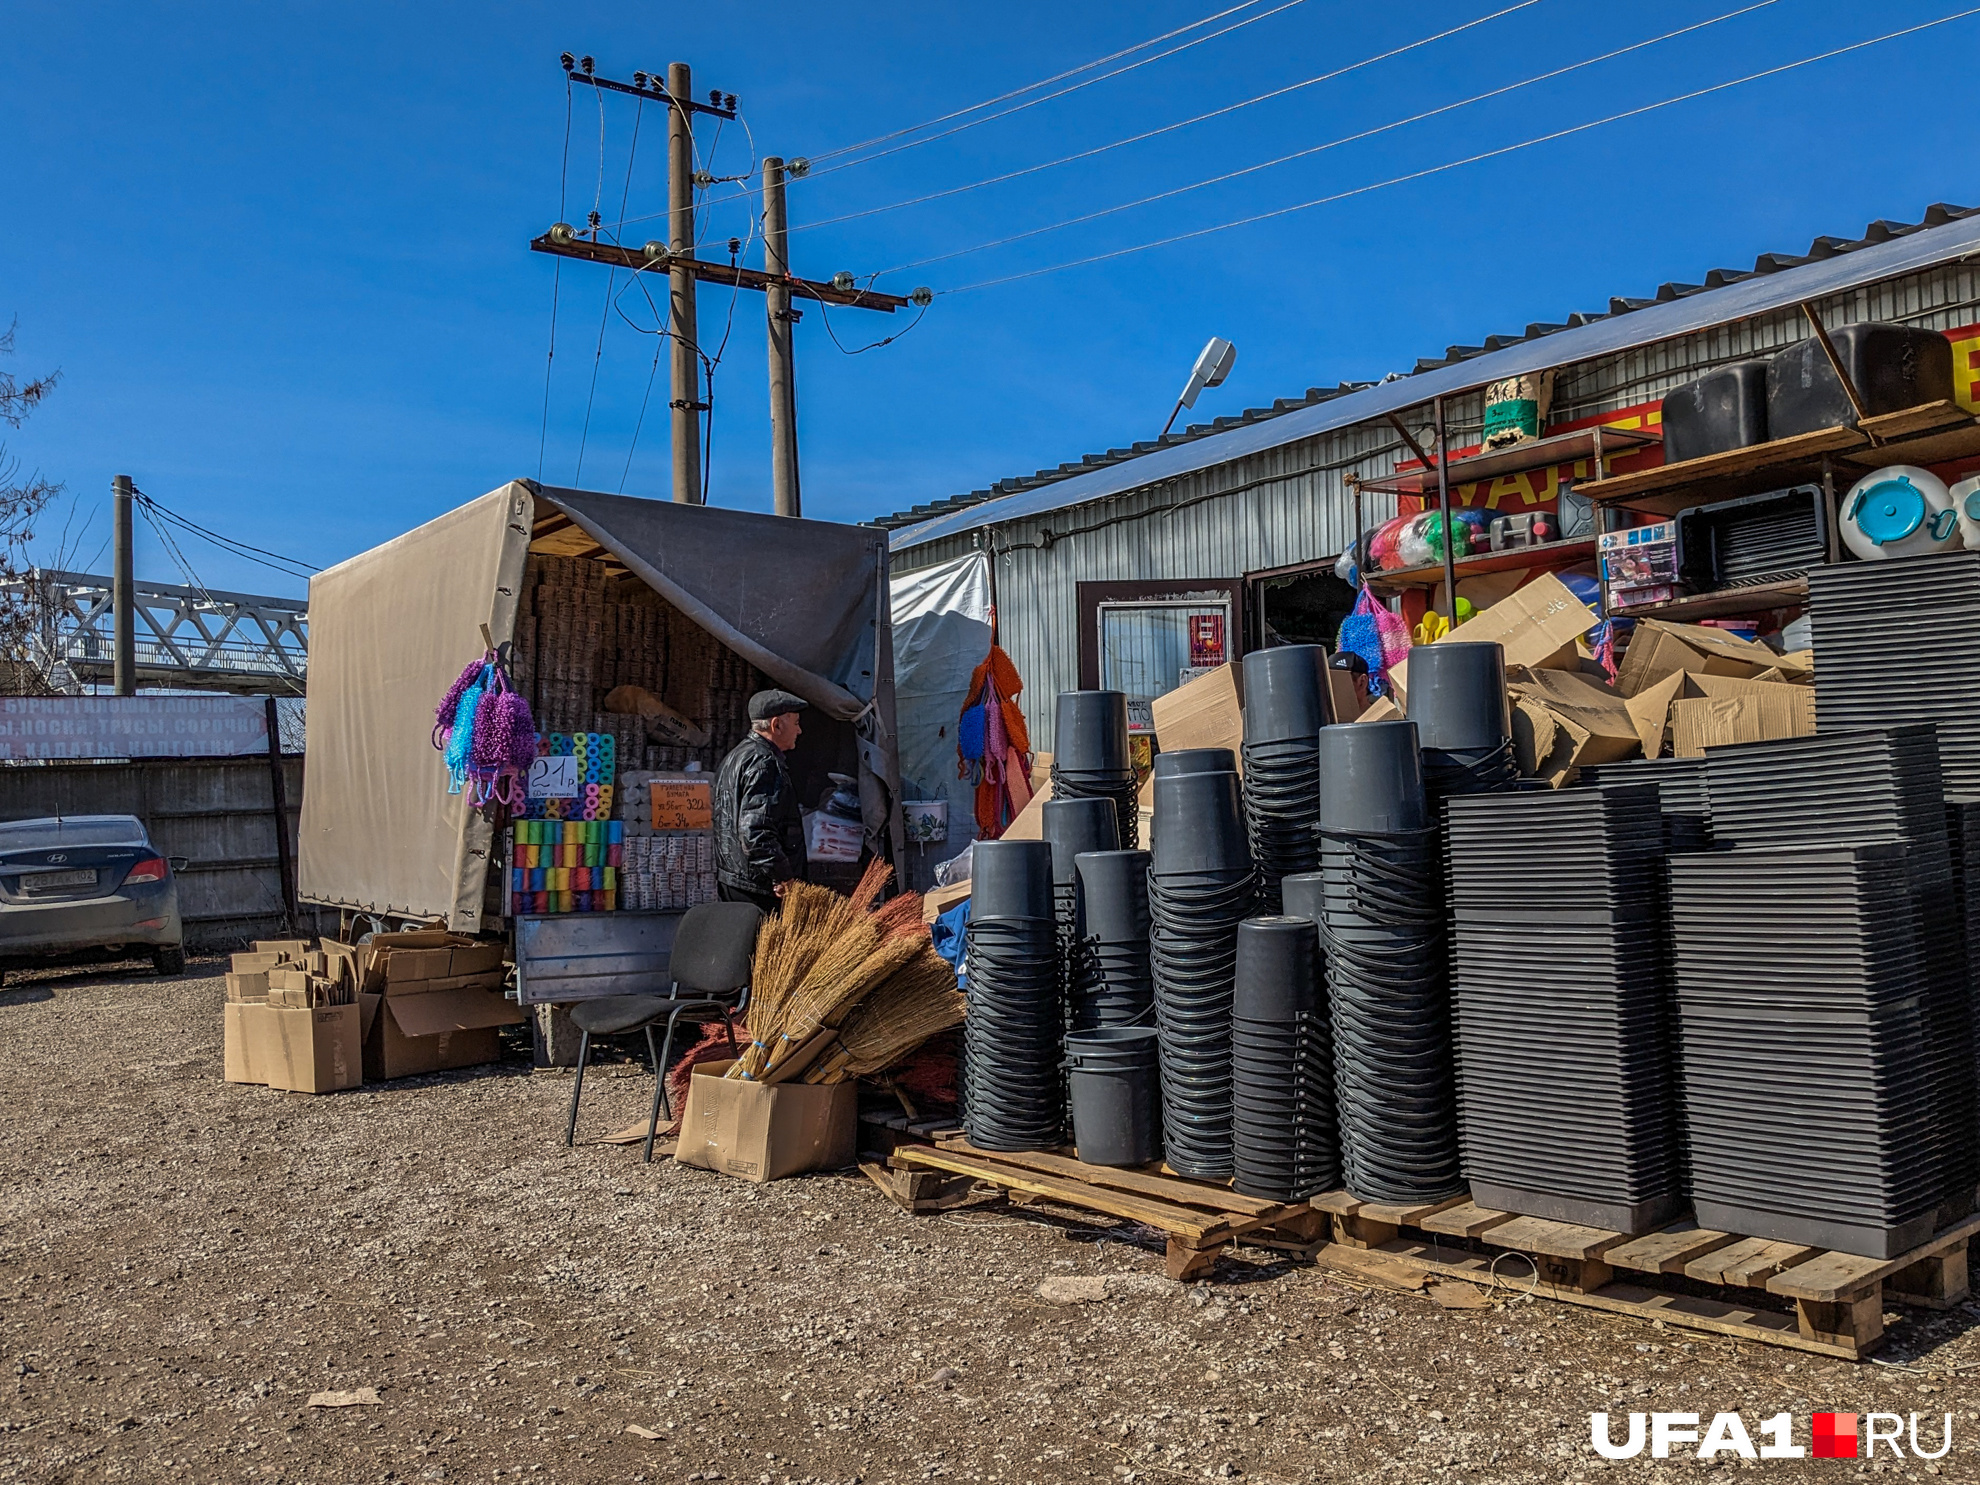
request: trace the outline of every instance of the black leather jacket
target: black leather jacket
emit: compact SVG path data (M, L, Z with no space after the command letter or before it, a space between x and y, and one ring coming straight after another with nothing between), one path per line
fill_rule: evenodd
M713 789L717 881L731 887L758 894L771 893L777 884L804 876L805 855L800 804L783 755L769 740L754 732L724 758Z

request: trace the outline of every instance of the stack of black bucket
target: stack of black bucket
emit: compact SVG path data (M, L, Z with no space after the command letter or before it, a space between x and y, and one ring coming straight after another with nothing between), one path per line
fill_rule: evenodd
M1321 906L1318 873L1286 878L1287 916L1255 916L1240 925L1237 947L1233 1035L1235 1189L1244 1195L1299 1202L1338 1185L1340 1172L1330 1029L1320 979L1321 961L1317 921Z
M1243 659L1243 797L1252 854L1259 873L1259 911L1274 914L1280 911L1280 881L1285 876L1314 871L1318 864L1318 731L1331 720L1326 682L1327 652L1316 645L1289 645L1254 651Z
M1441 818L1441 802L1449 797L1509 790L1517 787L1517 766L1513 745L1502 647L1495 642L1445 641L1412 649L1407 668L1407 716L1416 724L1422 755L1423 782L1433 822Z
M1076 860L1083 928L1075 944L1069 975L1069 1023L1073 1030L1154 1026L1154 991L1150 961L1149 852L1141 850L1083 852Z
M1084 852L1111 852L1119 847L1118 817L1111 801L1091 798L1059 799L1055 797L1041 805L1042 837L1051 848L1053 900L1068 1009L1073 1001L1072 981L1080 962L1079 944L1084 934L1082 904L1075 859Z
M1415 723L1398 721L1331 725L1320 733L1322 932L1331 1019L1343 1178L1347 1191L1364 1200L1386 1203L1435 1201L1463 1190L1460 1168L1439 834L1429 817ZM1412 660L1411 693L1425 693Z
M1121 691L1064 691L1057 696L1051 781L1053 800L1102 799L1111 803L1116 811L1118 844L1130 848L1138 845L1137 780L1130 753L1126 697Z
M963 1121L970 1143L987 1150L1019 1151L1054 1147L1061 1143L1065 1110L1061 1065L1063 1041L1060 966L1053 909L1051 847L1042 841L980 841L973 847L971 914L966 934L968 1000L962 1073Z
M1159 756L1154 772L1154 846L1149 883L1151 955L1160 1046L1164 1136L1169 1164L1184 1176L1219 1179L1233 1175L1232 1028L1238 926L1252 910L1256 885L1243 822L1238 779L1229 750L1206 749Z

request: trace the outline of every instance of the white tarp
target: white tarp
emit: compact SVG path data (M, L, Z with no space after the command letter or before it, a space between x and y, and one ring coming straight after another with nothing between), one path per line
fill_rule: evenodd
M267 712L264 698L229 696L137 696L25 697L0 699L0 759L152 758L157 757L226 757L265 754L268 750Z
M900 774L906 798L948 800L949 837L946 845L909 846L906 861L915 887L928 886L934 864L955 854L975 838L974 785L957 778L956 727L973 670L987 657L992 641L989 556L978 552L938 565L892 576L890 587Z

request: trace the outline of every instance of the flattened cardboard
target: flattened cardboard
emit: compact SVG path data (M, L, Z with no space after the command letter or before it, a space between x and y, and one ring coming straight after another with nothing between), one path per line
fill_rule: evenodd
M498 974L504 969L506 954L505 946L498 942L476 942L456 946L451 950L448 976L456 977Z
M942 914L971 895L970 883L965 880L946 887L936 887L923 894L923 922L932 923Z
M1554 574L1546 572L1453 630L1445 639L1455 642L1499 642L1507 667L1576 669L1580 660L1574 642L1599 622L1596 615ZM1407 712L1407 658L1388 670Z
M268 972L248 973L228 972L225 977L227 998L229 1003L256 1001L266 1001L270 988Z
M236 953L231 956L230 969L236 974L264 973L282 966L285 962L280 955L266 953Z
M387 997L386 1014L407 1038L422 1038L442 1035L448 1032L521 1024L528 1018L520 1008L499 995L485 990L461 989L426 994Z
M1555 714L1542 701L1516 695L1512 700L1512 729L1517 765L1522 776L1545 780L1553 787L1561 787L1571 776L1577 755L1590 739L1588 732L1566 718Z
M1642 747L1636 723L1624 699L1605 685L1577 672L1539 668L1510 670L1510 689L1517 695L1545 706L1555 717L1571 724L1582 736L1567 766L1571 768L1614 761L1636 754Z
M1404 714L1391 697L1384 695L1374 699L1366 710L1355 721L1368 723L1403 719Z
M1644 756L1649 759L1657 759L1663 755L1671 705L1683 692L1686 681L1686 674L1680 671L1668 675L1627 698L1626 705L1637 731Z
M273 954L286 961L300 963L303 957L309 950L308 941L301 939L282 939L284 940L255 941L252 945L253 952L260 954Z
M721 1076L731 1063L720 1061L697 1064L690 1080L676 1160L683 1164L713 1170L758 1183L808 1171L838 1169L852 1163L856 1155L857 1083L821 1084L788 1083L769 1085Z
M1042 805L1052 797L1052 787L1048 777L1041 789L1032 795L1031 799L1011 822L999 838L1006 840L1042 840Z
M1214 668L1151 702L1151 711L1158 747L1165 752L1218 746L1240 753L1243 737L1241 667L1231 662Z
M1770 733L1775 737L1811 735L1815 730L1815 690L1800 684L1705 673L1678 672L1665 677L1629 699L1627 705L1640 734L1646 758L1662 756L1664 735L1674 721L1676 704L1688 700L1755 696L1761 698L1755 722L1736 724L1736 730L1749 731L1756 725L1792 729ZM1707 726L1705 712L1695 712L1690 726L1695 729Z
M1812 694L1804 688L1776 683L1755 683L1751 689L1722 695L1678 700L1671 708L1674 757L1700 757L1708 747L1731 743L1770 741L1814 733Z
M1713 626L1681 624L1647 618L1637 624L1618 672L1617 686L1625 696L1635 696L1676 672L1752 679L1777 669L1784 678L1810 676L1813 671L1796 657L1780 656L1767 646Z
M264 1039L255 1027L255 1019L268 1011L265 1002L230 1002L224 1006L223 1037L223 1079L229 1083L266 1084L267 1078L257 1054Z

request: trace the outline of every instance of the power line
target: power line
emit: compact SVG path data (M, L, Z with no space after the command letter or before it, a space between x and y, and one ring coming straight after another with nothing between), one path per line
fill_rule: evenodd
M959 186L794 227L793 231L811 230L910 207L1002 183L1152 139L1320 84L1450 37L1539 3L1541 0L1520 0L1514 4L1448 29L1330 71L1178 122L1166 125L1055 159Z
M1242 3L1123 49L968 107L904 128L854 144L816 153L814 159L832 159L933 127L1004 102L1112 62L1255 6L1263 0L1245 0Z
M561 257L553 274L553 301L550 325L540 432L538 480L542 480L547 446L547 428L550 400L555 337L557 327L561 272ZM566 89L566 122L560 178L559 221L566 214L569 153L573 103L572 84L567 74Z
M581 487L582 464L588 442L588 432L592 414L605 334L615 302L612 292L617 270L608 273L608 279L594 359L594 363L573 484ZM637 155L637 145L645 100L642 96L638 103L629 147L628 162L623 187L618 229L614 233L615 240L623 227ZM603 128L603 92L598 94L601 117L601 174L604 147ZM595 235L598 224L598 213L594 210L592 221Z
M1260 14L1247 17L1228 26L1098 76L1089 78L1057 91L1019 103L995 113L963 123L944 131L820 169L815 169L800 177L790 177L794 181L801 180L810 181L909 149L933 142L1056 99L1097 83L1106 81L1217 38L1248 25L1264 20L1302 4L1305 0L1286 0L1281 4ZM715 200L711 204L716 205L745 198L748 193L742 192ZM637 221L650 220L665 213L655 213L630 220Z
M1044 226L882 270L874 278L996 248L1229 181L1391 131L1559 77L1774 5L1778 0L1757 0L1739 9L1459 100L1268 160Z
M1979 6L1922 23L1639 107L1361 187L1124 248L944 290L945 294L970 292L1126 256L1287 215L1435 175L1686 102L1980 14Z
M147 513L147 519L161 519L205 540L236 556L294 577L304 577L322 570L317 566L239 541L208 529L168 508L134 487L133 498Z

